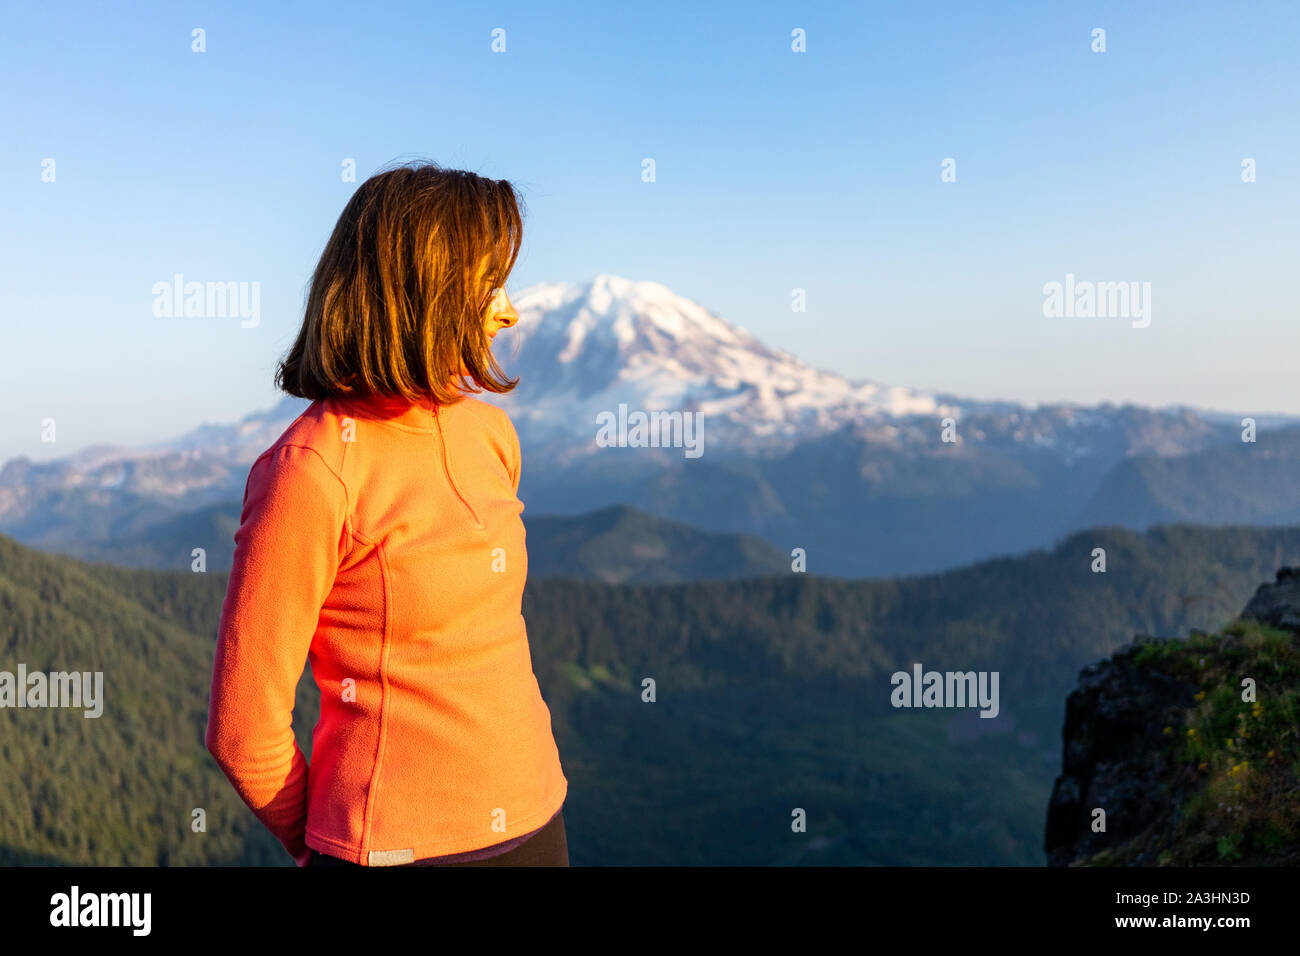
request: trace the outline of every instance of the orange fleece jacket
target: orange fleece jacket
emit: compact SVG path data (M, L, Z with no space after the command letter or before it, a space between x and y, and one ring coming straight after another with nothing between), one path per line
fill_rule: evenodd
M521 457L518 435L505 411L469 395L451 406L376 396L315 401L251 467L219 629L205 744L247 805L304 867L313 849L364 865L390 865L489 847L536 830L562 806L567 790L547 708L534 675L521 605L528 564L519 488ZM307 659L321 694L321 714L313 732L310 768L291 731L295 689Z

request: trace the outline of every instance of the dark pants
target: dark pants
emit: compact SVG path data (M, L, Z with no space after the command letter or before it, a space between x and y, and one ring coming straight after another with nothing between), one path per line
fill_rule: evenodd
M551 821L521 844L506 852L485 859L451 863L433 864L422 864L418 861L400 866L521 866L538 867L569 866L566 836L562 811ZM352 867L361 868L361 864L353 863L313 850L310 867Z

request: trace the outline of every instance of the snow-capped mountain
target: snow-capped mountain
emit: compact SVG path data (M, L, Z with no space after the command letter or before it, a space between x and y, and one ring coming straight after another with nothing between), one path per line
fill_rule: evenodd
M933 444L939 418L950 416L969 425L962 441L1005 440L1026 445L1056 447L1062 455L1086 454L1088 442L1080 437L1117 424L1114 405L1090 409L1064 405L1035 408L1005 403L982 403L846 378L812 367L795 356L765 345L749 332L658 283L601 275L586 283L542 283L521 291L514 300L520 319L516 327L498 337L497 361L521 383L508 394L482 393L479 397L507 409L535 462L573 462L596 451L597 414L628 410L697 412L703 415L708 452L714 457L766 457L846 428L864 442ZM48 482L62 487L123 488L147 494L182 495L213 486L230 486L230 470L244 470L309 403L287 395L273 407L250 414L234 423L205 424L178 438L137 449L98 445L60 460L36 464L20 457L0 468L0 522L4 522L17 486ZM1184 449L1188 435L1163 448L1164 432L1157 426L1137 442L1165 454ZM1195 426L1209 417L1183 410L1151 415Z
M573 514L620 503L711 530L756 533L787 549L793 543L820 554L820 574L907 574L1050 543L1060 534L1088 524L1202 520L1283 523L1300 513L1300 493L1293 493L1293 461L1300 458L1300 429L1286 429L1294 420L1260 417L1260 429L1278 426L1276 442L1242 446L1239 416L1190 409L981 402L844 378L766 345L739 326L657 283L602 275L586 283L542 283L513 297L521 321L496 339L497 361L520 384L505 396L484 391L478 397L507 409L520 435L526 461L520 494L531 514ZM97 446L52 463L15 459L0 467L0 531L37 546L67 549L85 541L139 540L168 523L174 529L217 527L237 511L249 465L309 403L290 397L231 424L206 424L174 440L139 449ZM705 454L693 461L674 448L607 449L598 440L598 416L619 417L620 405L632 412L699 413ZM956 442L940 439L944 418L957 424Z
M744 329L657 283L602 275L587 283L550 283L532 286L514 298L520 321L497 358L509 374L521 376L515 392L489 398L509 411L518 428L539 443L580 441L595 434L598 413L616 413L620 404L644 411L691 411L704 416L710 448L726 453L769 453L848 425L909 415L958 415L960 409L929 394L867 382L851 382L838 375L813 368L793 355L768 347Z

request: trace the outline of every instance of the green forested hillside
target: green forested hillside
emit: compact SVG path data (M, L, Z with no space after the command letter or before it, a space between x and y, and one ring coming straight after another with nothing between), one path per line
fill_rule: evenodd
M691 580L730 579L781 573L788 569L791 559L766 540L752 535L709 531L621 505L577 515L525 515L530 577L562 577L616 583L668 583Z
M269 862L282 854L258 834L256 823L221 779L201 743L214 642L186 627L191 612L201 607L208 616L221 583L201 576L174 575L170 581L106 569L97 571L70 560L45 556L0 538L0 670L15 671L19 662L34 670L103 671L104 713L87 719L79 709L0 709L0 863L50 862L159 865L230 861ZM190 833L191 810L207 811L208 833Z
M1280 565L1300 562L1300 529L1159 528L1145 535L1114 529L1076 534L1053 549L945 573L890 581L840 581L799 575L668 585L618 585L569 580L530 580L524 606L540 686L552 711L570 792L565 812L573 864L1041 864L1044 809L1058 768L1063 700L1080 667L1129 641L1134 633L1173 634L1220 627ZM215 633L226 580L222 575L127 570L41 554L0 537L0 669L104 670L105 716L86 720L79 711L0 709L0 862L136 864L290 863L239 801L202 746ZM889 675L915 661L938 670L999 670L1000 717L982 721L972 711L892 710ZM316 715L315 686L305 674L294 725L305 750ZM207 811L207 833L192 833L189 820L196 806ZM1107 549L1107 573L1089 571L1094 547ZM790 832L793 809L807 811L808 833ZM641 701L641 681L655 680L657 701Z
M753 535L708 531L619 504L578 515L525 515L530 576L571 578L618 583L642 583L737 578L780 573L789 567L790 559L769 542ZM33 543L43 550L85 560L134 568L190 571L194 547L204 547L207 571L228 571L233 561L234 536L239 524L241 501L235 500L205 507L128 530L109 528L103 537L64 535L53 541L39 535Z

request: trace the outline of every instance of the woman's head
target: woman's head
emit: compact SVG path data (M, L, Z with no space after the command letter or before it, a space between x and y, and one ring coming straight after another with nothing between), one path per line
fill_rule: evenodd
M418 161L381 172L360 185L344 209L314 271L299 336L276 372L275 386L291 394L315 400L337 395L366 394L400 395L413 400L431 398L443 405L459 400L462 390L452 379L470 378L479 389L508 393L519 380L506 378L491 353L490 340L497 330L518 320L503 287L519 253L522 223L518 198L511 183Z

